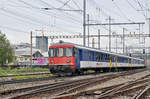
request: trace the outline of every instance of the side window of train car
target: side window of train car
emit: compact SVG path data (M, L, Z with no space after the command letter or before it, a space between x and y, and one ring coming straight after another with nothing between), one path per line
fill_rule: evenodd
M107 58L108 62L110 59L110 55L108 53Z
M135 59L133 59L133 64L135 64Z
M120 57L115 56L115 61L117 59L118 64L120 61Z
M104 58L106 62L107 58L107 54L105 54L105 58Z
M96 53L96 61L99 61L99 55L100 54Z
M103 54L101 52L100 59L101 60L103 60Z
M107 62L109 58L108 55L109 54L106 54L106 58Z
M59 57L63 57L64 55L64 48L57 48L56 54L57 52L56 56Z
M88 59L91 60L91 53L92 52L88 51Z
M104 58L104 54L101 54L101 59L103 62Z
M103 62L105 58L105 55L103 53L101 57L102 59Z
M104 54L104 56L103 60L106 61L107 59L107 54Z

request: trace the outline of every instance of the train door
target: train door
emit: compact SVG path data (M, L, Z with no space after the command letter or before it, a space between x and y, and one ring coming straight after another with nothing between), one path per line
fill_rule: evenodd
M79 50L79 60L82 61L82 58L83 54L82 56L83 52L80 48Z
M80 58L79 49L75 48L75 64L77 68L80 68Z

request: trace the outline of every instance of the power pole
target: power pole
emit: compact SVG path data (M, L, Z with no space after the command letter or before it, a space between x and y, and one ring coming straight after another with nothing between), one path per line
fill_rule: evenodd
M150 18L148 18L149 22L149 38L150 36Z
M92 48L96 47L95 46L95 39L93 37L92 42Z
M89 24L88 26L88 48L89 46ZM89 15L88 13L87 17L88 25L89 23Z
M86 0L83 0L83 13L84 11L83 16L83 45L86 46L86 37L85 39L86 33Z
M42 46L41 51L44 52L44 30L42 28Z
M98 48L100 51L100 28L98 31Z
M116 54L117 52L117 46L118 48L117 43L117 36L116 39Z
M125 28L123 28L123 54L125 54Z
M109 19L109 50L111 53L111 18L110 15L108 21Z
M30 41L31 39L31 44L30 49L31 47L31 52L30 65L32 69L32 30L31 33L30 36L31 34Z

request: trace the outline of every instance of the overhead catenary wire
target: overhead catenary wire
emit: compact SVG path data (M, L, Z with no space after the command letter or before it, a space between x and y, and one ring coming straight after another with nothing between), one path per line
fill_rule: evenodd
M47 15L55 17L61 19L63 21L70 23L70 21L66 21L69 19L63 20L65 19L62 15L56 16L56 13L52 12L49 13L49 12L42 9L33 5L33 4L28 3L22 0L17 1L20 2L30 7L34 10L34 9L40 13L43 14L47 14ZM44 11L44 12L43 13L43 11ZM44 13L45 12L47 13Z
M29 31L26 31L18 29L15 28L2 25L0 25L1 28L3 28L17 32L25 33L29 33Z
M71 0L69 0L66 2L60 7L58 8L62 8L66 6Z
M144 12L143 5L139 2L141 1L135 0L133 1L138 4L142 12L143 10ZM147 17L143 11L143 14L146 19Z
M131 4L129 0L124 0L126 1L127 1L127 2L135 11L139 13L140 12L136 10L138 9L133 5ZM145 14L142 13L142 15L146 18Z
M31 21L26 19L26 18L21 17L8 11L5 9L5 10L1 8L0 11L1 14L2 12L2 15L6 16L12 19L14 19L20 22L32 25L37 26L41 26L41 24L37 24L36 22L31 22Z
M62 4L66 3L65 2L61 0L55 0L58 2ZM71 7L73 6L67 5L66 4L67 7L73 10L75 10L75 8ZM75 11L77 12L74 13L78 13L76 14L82 15L82 12Z
M116 1L112 1L115 6L126 19L131 22L135 22L133 21L126 16L126 14L124 14L124 13L120 8L115 2Z
M20 13L19 12L15 13L15 12L5 8L1 9L0 10L2 10L4 12L9 13L17 17L19 17L27 20L40 25L39 23L43 24L43 22L39 22L41 21L35 19L28 16L24 16Z
M59 13L61 13L72 20L77 23L81 23L82 22L75 17L72 17L72 15L66 12L62 12L61 10L57 10L56 7L55 7L52 5L42 0L39 0L39 1L48 6L52 8L57 11L59 11ZM59 8L58 7L58 9L59 9Z
M72 0L74 4L78 7L79 10L82 10L75 0Z
M105 14L107 13L102 10L105 8L101 8L101 12L104 14L101 14L108 18L108 17L112 15ZM96 8L100 8L99 7L95 0L91 0L93 1L89 0L94 3L95 6L96 4ZM103 28L108 31L110 30L108 29L104 26L101 27ZM117 15L121 17L123 17L118 14ZM122 28L124 27L120 26L118 27ZM129 20L127 18L124 19ZM116 13L115 12L115 14L116 14ZM113 32L113 31L112 30L112 32Z
M17 0L19 1L23 1L29 3L27 4L31 4L32 5L25 7L27 6L23 5L26 9L36 11L40 13L48 16L49 15L53 16L53 15L57 17L56 18L62 19L63 22L67 22L71 24L72 21L75 22L73 21L75 20L70 19L66 19L66 17L68 14L66 14L66 15L60 11L46 11L42 10L37 6L36 5L31 3L32 2L28 2L24 0ZM78 6L78 9L80 9L80 5L78 5L78 2L77 0L56 0L57 2L63 5L65 4L65 7L68 8L72 9L76 9L73 5L72 7L70 2L72 2L77 6ZM28 16L28 18L23 17L22 19L26 19L25 20L30 22L31 23L42 25L47 26L48 26L46 22L46 25L45 24L45 23L40 21L36 19L34 19L34 15L32 18L32 16ZM72 16L68 16L71 17L76 20L79 20L77 19L81 18L82 13L81 12L77 12L78 15L80 15L76 17L75 15L71 14L68 15ZM110 16L109 13L111 12L108 13L104 10L102 9L100 14L101 14L106 17ZM81 23L83 22L79 22L75 21L76 24L73 24L74 25L78 27L82 27L79 25L78 24L83 24ZM46 2L46 3L51 5L50 3L44 0L41 0ZM40 3L39 2L39 6L41 6L44 4ZM99 18L95 16L96 18L94 19L99 20ZM93 16L95 14L96 16L97 14L93 12ZM58 15L57 14L55 15L55 12L58 13ZM60 14L60 15L62 15L63 16L57 16ZM22 16L23 15L20 15L20 19ZM93 0L88 0L91 1L95 1ZM17 13L19 12L13 11ZM71 21L67 21L69 20L73 20ZM25 16L24 13L23 16ZM124 17L119 17L122 18ZM113 10L112 12L114 12ZM125 19L127 19L126 17ZM80 19L79 21L81 21Z
M62 19L62 17L58 16L57 16L54 14L51 13L53 12L49 13L45 13L39 8L33 5L26 2L22 0L20 0L18 1L32 8L33 9L34 9L42 14L46 14L46 15L53 16L57 18L61 18ZM74 33L74 32L67 29L61 28L63 27L58 27L61 29L65 31L71 32ZM63 20L62 21L70 23L70 21ZM42 11L42 12L41 13L41 11ZM64 18L63 17L63 19L64 19ZM52 15L51 15L51 14L52 14Z

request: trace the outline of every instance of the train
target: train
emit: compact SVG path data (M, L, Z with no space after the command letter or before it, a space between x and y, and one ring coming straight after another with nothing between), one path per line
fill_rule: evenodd
M84 46L72 43L62 42L64 43L54 43L49 46L49 52L48 50L49 58L49 64L50 72L53 74L80 74L90 70L97 72L101 72L116 71L126 70L133 69L142 68L146 67L146 63L144 60L144 59L135 58L133 57L120 54L117 54L112 52L101 50L94 48L88 47L84 47Z

